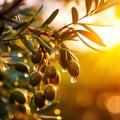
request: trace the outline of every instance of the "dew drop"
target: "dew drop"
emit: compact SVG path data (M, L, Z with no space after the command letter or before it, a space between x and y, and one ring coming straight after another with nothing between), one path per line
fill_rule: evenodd
M70 83L76 83L77 81L77 77L71 77L70 81L72 82Z
M46 105L49 106L53 103L51 101L47 101L46 99Z
M63 71L64 73L68 71L66 69L62 69L62 73Z
M24 76L26 78L30 77L29 76L29 74L25 73Z

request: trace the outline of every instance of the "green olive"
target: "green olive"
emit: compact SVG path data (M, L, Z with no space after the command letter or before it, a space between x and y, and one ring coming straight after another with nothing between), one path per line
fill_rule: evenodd
M43 58L43 54L41 50L39 49L34 52L36 53L32 53L31 56L31 61L35 64L37 64L41 62Z
M53 84L48 84L45 86L44 93L45 99L49 100L47 101L52 101L55 97L55 90Z
M36 86L40 83L41 79L41 73L38 71L34 72L32 72L30 76L29 81L32 86Z
M34 98L34 102L37 107L41 108L45 106L45 100L43 91L39 91L35 93Z
M49 78L55 78L57 74L57 71L55 67L51 65L47 65L49 66L46 66L45 71L45 75Z
M78 76L79 72L79 68L80 68L78 63L75 61L70 61L68 67L68 71L70 75L75 77Z

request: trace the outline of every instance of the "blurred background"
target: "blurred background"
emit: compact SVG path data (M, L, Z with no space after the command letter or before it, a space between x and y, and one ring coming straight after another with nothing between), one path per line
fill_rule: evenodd
M72 42L66 43L72 50L78 58L80 63L81 71L75 83L71 83L70 77L67 72L63 73L61 68L58 64L56 65L61 72L61 76L62 80L57 90L57 94L56 99L60 101L60 103L55 110L51 111L51 115L54 111L54 114L62 116L62 120L120 120L120 59L119 61L120 55L120 33L119 35L120 27L120 5L111 8L105 11L95 15L83 20L83 22L88 23L93 23L101 25L109 25L107 26L90 26L100 35L107 47L101 49L105 49L105 53L102 53L92 50L84 45L82 42ZM79 12L79 17L85 15L85 4L84 0L33 0L35 1L30 0L26 0L27 5L31 7L37 7L32 11L36 11L42 3L44 6L42 10L36 20L35 26L39 26L42 20L45 20L54 10L58 8L60 10L58 15L52 23L51 25L56 29L58 29L63 26L71 22L71 7L76 7ZM0 0L0 4L2 4L2 0Z

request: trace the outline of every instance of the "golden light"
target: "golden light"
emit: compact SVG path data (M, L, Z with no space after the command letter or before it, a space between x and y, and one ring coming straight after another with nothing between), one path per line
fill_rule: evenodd
M61 113L60 109L55 109L54 112L54 114L59 115Z
M107 110L112 114L120 114L120 95L114 95L110 97L107 102L106 105Z

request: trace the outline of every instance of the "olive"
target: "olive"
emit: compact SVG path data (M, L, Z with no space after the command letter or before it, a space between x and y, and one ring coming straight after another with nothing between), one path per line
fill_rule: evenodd
M37 64L41 62L43 58L43 54L41 50L39 49L37 50L33 53L31 55L31 61L35 64Z
M30 69L29 70L29 66L21 62L18 62L14 64L15 69L20 72L24 73L28 73Z
M50 78L49 81L50 84L57 85L60 83L61 79L61 77L59 71L57 71L57 74L55 78Z
M47 101L52 101L55 97L55 90L53 84L48 84L45 86L44 93L45 99L49 100Z
M38 71L34 72L32 72L30 76L29 81L32 86L36 86L40 83L41 79L41 73Z
M57 74L57 71L55 67L51 65L47 65L49 66L46 66L45 71L45 75L49 78L55 78Z
M12 100L14 100L18 102L20 104L24 104L26 101L26 99L24 95L21 90L14 90L16 91L12 91L14 92L10 94L13 94L11 96Z
M68 67L68 71L70 75L75 77L78 76L79 72L79 64L75 61L71 60L73 61L70 61Z
M34 98L34 102L37 107L41 108L45 106L45 100L43 91L39 91L35 93Z

